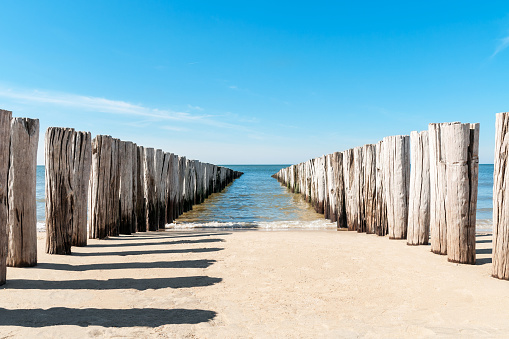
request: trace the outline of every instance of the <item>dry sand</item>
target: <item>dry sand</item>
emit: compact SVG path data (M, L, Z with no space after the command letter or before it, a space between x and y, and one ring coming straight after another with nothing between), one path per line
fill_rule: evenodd
M86 248L73 248L73 256L51 256L44 254L43 239L39 241L39 265L34 268L8 268L8 282L0 292L0 337L196 337L200 338L273 337L469 337L507 337L509 328L509 282L491 278L491 235L478 235L478 266L448 264L446 257L429 253L429 246L411 247L404 242L370 235L341 231L262 231L227 232L169 231L136 234L99 241L91 240Z

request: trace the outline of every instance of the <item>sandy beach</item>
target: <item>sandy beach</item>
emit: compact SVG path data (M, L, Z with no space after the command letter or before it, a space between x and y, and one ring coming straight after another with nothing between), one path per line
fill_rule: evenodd
M44 255L44 233L39 234L39 266L32 268L8 268L8 283L0 290L0 337L189 337L193 338L278 337L427 337L435 335L449 337L505 337L509 328L509 282L491 278L491 235L477 235L478 264L474 266L447 263L447 257L431 254L428 246L407 246L405 242L353 232L337 231L168 231L143 233L100 240L91 240L86 248L73 248L73 256Z

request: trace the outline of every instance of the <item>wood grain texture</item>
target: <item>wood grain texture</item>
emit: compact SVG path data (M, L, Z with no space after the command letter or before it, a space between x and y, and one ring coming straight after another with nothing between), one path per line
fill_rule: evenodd
M415 131L410 133L411 153L411 165L410 184L409 215L407 241L407 245L427 245L429 241L430 217L430 176L429 153L429 146L428 131L418 132Z
M147 230L152 231L156 231L158 227L157 202L156 187L155 149L151 148L144 148L144 175L145 185L146 215Z
M122 234L131 234L133 227L133 191L133 160L132 156L133 152L133 143L128 141L119 141L119 154L118 158L120 178L119 197L120 210L119 233Z
M37 233L36 196L36 180L37 152L39 137L39 119L13 118L11 122L10 151L10 159L8 181L8 200L9 204L8 223L8 249L7 266L16 267L28 267L37 265Z
M12 112L4 110L0 110L0 286L6 283L6 264L8 248L8 229L7 225L8 221L8 182L9 160L10 138L10 131Z
M387 137L383 139L384 145L384 182L387 205L388 233L390 239L406 239L408 220L408 211L409 187L410 171L409 136L404 136L400 135Z
M442 140L442 128L449 123L430 123L428 129L429 134L430 164L430 230L431 252L442 255L447 254L447 231L446 214L447 178L446 171L445 148L445 144Z
M477 204L478 162L479 124L467 124L455 123L443 126L443 140L445 140L447 185L446 209L447 235L447 251L448 261L467 264L475 264L476 260L475 245L476 210Z
M375 228L374 232L379 236L384 236L388 234L387 206L385 189L384 187L385 177L383 157L385 153L384 146L385 145L383 141L379 141L376 145L375 151L376 155L376 197L375 206L376 210L375 219Z
M509 280L509 166L508 162L509 158L509 113L497 113L496 118L495 159L494 166L493 207L493 248L492 261L493 263L492 274L494 278Z
M376 145L372 144L363 145L363 181L362 188L365 232L369 234L375 233L377 208L376 205Z
M45 182L46 204L46 253L51 254L71 254L72 238L73 212L75 202L75 198L73 188L74 181L73 172L73 148L75 137L75 131L71 128L61 128L51 127L47 129L45 137Z
M72 239L72 246L87 246L87 221L88 199L90 181L92 164L92 154L91 133L79 131L75 133L75 137L73 149L73 169L74 183L73 187L75 198L75 202L73 212Z
M92 239L105 239L108 235L107 224L109 216L108 208L111 186L110 182L112 154L112 136L98 135L92 140L92 170L90 184L90 196L89 200L90 204L89 211L89 237Z

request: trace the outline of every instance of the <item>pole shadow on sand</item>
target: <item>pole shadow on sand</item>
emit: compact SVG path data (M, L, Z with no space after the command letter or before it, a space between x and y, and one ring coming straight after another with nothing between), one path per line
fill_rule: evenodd
M148 327L157 327L170 324L196 324L209 321L215 318L217 313L213 311L194 309L162 309L146 308L124 309L100 309L92 308L78 309L62 307L55 307L47 309L17 309L13 310L0 308L0 326L44 327L60 325L74 325L82 327L94 326L111 327L135 327L139 326Z

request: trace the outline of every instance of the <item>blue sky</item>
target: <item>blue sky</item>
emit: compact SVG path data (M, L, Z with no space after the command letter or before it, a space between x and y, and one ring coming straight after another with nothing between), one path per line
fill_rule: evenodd
M40 118L42 138L48 126L64 126L109 135L208 162L223 164L297 163L324 154L378 141L386 136L427 129L428 122L481 122L480 157L482 163L493 163L495 112L509 111L509 2L428 1L424 2L252 1L4 1L0 2L0 108L12 110L14 115ZM41 138L39 163L43 163Z

